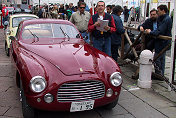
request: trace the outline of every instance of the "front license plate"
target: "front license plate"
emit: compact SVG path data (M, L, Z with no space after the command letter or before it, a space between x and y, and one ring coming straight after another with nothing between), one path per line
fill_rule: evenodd
M76 102L72 102L71 105L70 112L74 112L79 111L89 110L93 109L94 104L94 100L89 100L91 101Z

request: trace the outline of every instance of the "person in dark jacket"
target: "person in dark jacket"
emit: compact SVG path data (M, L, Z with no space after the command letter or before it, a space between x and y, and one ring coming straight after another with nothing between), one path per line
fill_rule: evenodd
M106 8L107 13L110 14L112 13L112 5L107 5Z
M124 6L124 12L123 10L124 18L124 22L127 22L128 21L129 13L129 9L128 11L127 6Z
M146 32L151 35L158 36L158 35L171 36L172 22L172 21L168 14L168 9L166 5L161 5L157 7L158 11L158 16L159 14L158 21L158 25L156 30L151 31L150 29L146 29ZM155 67L155 73L159 74L164 75L165 65L165 54L167 53L165 53L159 57L156 61L156 63L155 61L157 67ZM155 54L154 56L158 55L158 54L166 45L170 43L170 41L168 40L160 39L158 37L155 41ZM159 66L159 70L157 69Z
M88 25L88 31L92 33L92 35L93 47L94 47L100 50L101 51L105 52L107 55L111 56L111 34L116 31L116 27L115 25L114 18L109 14L104 12L105 8L105 2L103 1L99 1L97 4L97 14L93 15L90 19ZM108 25L103 27L104 29L100 31L96 28L101 26L99 25L103 25L98 21L98 17L101 20L108 20Z
M157 29L157 17L158 19L157 10L156 9L152 9L150 12L150 18L149 18L146 20L145 21L143 24L138 26L138 30L142 32L143 32L147 29L150 29L152 31ZM150 35L146 35L145 38L145 49L147 49L151 51L153 51L154 47L154 38Z
M112 58L116 61L117 61L118 55L118 48L120 47L121 43L121 34L124 34L125 33L125 29L123 28L123 24L121 19L120 16L123 11L122 7L118 5L114 7L113 10L112 15L114 19L116 27L116 32L114 32L111 36L111 46Z
M44 7L40 6L40 8L37 14L37 15L39 18L43 18L43 12L42 8Z

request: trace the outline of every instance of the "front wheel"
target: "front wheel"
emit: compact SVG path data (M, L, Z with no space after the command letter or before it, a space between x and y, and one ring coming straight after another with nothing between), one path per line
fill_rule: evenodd
M24 94L24 91L22 86L22 82L20 80L20 95L22 104L22 108L23 116L25 118L37 118L37 111L30 106L28 104L26 100L26 98Z

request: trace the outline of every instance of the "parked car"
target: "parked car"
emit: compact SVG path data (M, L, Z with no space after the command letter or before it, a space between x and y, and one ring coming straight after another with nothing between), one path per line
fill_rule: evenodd
M11 40L8 38L11 36L15 36L18 28L19 23L23 20L35 19L39 17L38 16L29 14L14 14L16 15L11 15L9 18L9 20L5 35L5 51L7 56L9 56L9 52Z
M115 107L118 101L119 96L121 88L122 80L121 75L121 71L117 63L110 57L104 53L88 44L84 41L79 32L74 25L70 22L65 20L51 19L33 19L31 20L22 21L19 25L16 37L12 36L10 37L12 41L11 52L12 58L16 67L17 73L16 77L16 81L17 85L20 89L22 104L22 109L24 118L33 118L37 116L36 112L41 110L48 111L68 111L72 112L88 110L102 106L111 109Z
M14 12L15 8L13 7L6 7L10 15L12 15Z

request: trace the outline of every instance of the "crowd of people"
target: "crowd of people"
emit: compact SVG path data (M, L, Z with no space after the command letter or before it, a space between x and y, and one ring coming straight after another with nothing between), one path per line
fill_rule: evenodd
M106 6L104 1L100 1L93 5L94 7L89 9L84 0L79 0L78 5L74 7L72 2L68 5L60 4L58 8L58 4L49 6L47 5L31 7L33 13L39 16L39 18L48 18L48 17L52 18L68 20L74 24L77 28L83 37L86 42L92 45L96 48L104 52L108 55L112 57L116 62L119 56L118 53L118 49L121 45L121 35L125 33L125 29L124 29L122 21L120 17L123 11L124 17L124 21L125 23L128 19L130 12L134 12L134 16L136 16L136 20L139 20L139 8L133 9L132 7L129 11L126 6L122 7L118 5L108 5ZM171 36L172 22L171 18L168 14L168 9L166 5L160 5L155 9L150 10L150 18L148 19L142 24L137 29L142 32L146 32L147 35L145 36L146 42L146 46L145 47L151 51L155 51L155 56L171 41L151 37L151 35L156 36L160 35ZM156 60L156 64L160 71L156 69L156 73L164 75L165 61L165 53ZM4 5L2 9L3 15L3 22L7 19L8 15L8 10L7 12ZM99 20L107 20L108 22L107 26L103 26L103 30L99 30L99 27L103 24L100 24Z

